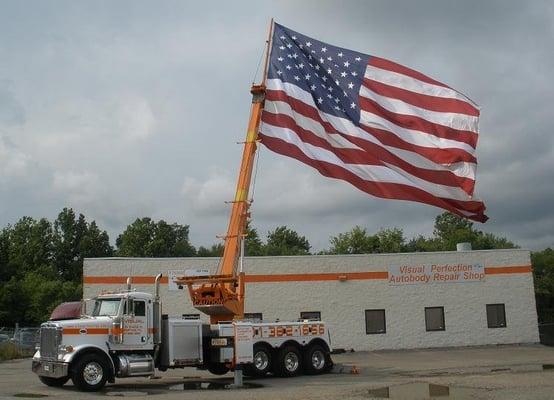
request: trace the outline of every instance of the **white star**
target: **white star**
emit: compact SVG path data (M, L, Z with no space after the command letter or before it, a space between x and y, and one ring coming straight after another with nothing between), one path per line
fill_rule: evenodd
M281 62L284 60L283 57L278 57L278 61L282 61Z
M343 91L343 93L344 97L348 97L348 93L347 95L346 91Z
M327 50L326 46L325 48L324 46L321 50L322 52L326 52Z
M300 49L303 49L303 45L301 43L299 46Z
M356 108L356 105L353 101L350 106L353 110L354 109Z
M328 74L331 74L332 72L331 68L328 68L327 71Z
M295 68L298 69L299 69L299 68L298 64L295 64Z
M296 59L298 57L297 53L295 53L291 56Z
M314 68L317 70L321 69L320 68L320 67L317 63Z
M305 64L301 63L298 65L300 69L303 69L304 65Z
M292 58L292 55L290 54L287 55L288 58Z
M327 97L331 99L332 97L332 95L331 94L327 94Z
M335 84L338 86L339 85L339 81L337 80L335 80Z
M348 68L350 64L347 60L345 63L344 61L344 66Z
M351 81L348 85L348 87L349 89L353 89L354 85Z
M325 83L327 79L327 77L325 75L322 77L322 79Z
M305 79L308 80L312 77L310 76L312 75L308 74L306 76L305 74Z
M283 40L287 37L284 36L280 36L280 39Z
M338 54L339 57L343 57L343 53L341 52L339 53Z
M333 91L333 87L331 86L329 86L328 91L331 92Z
M319 61L320 63L324 63L324 59L322 58L320 58Z
M333 107L337 110L340 110L340 107L338 106Z
M360 57L356 57L355 59L356 61L360 61L362 59Z
M320 96L317 100L320 105L323 101L323 100Z
M287 64L286 69L291 70L292 67L289 65L288 66Z
M283 74L282 73L282 71L278 70L277 73L279 75Z
M311 85L310 89L313 91L315 91L316 87L316 85L312 84L314 85Z
M353 71L354 72L351 72L352 77L353 76L357 76L358 75L357 72Z
M280 46L279 48L280 50L284 50L286 48L284 46Z
M297 82L298 81L301 79L299 77L295 75L294 78Z
M314 58L310 55L308 55L308 59L311 60Z
M298 38L296 36L292 36L292 39L295 40Z
M333 100L338 104L340 100L339 101L338 97L337 97Z
M332 57L328 56L330 57L327 57L327 60L332 61L333 60Z
M347 75L347 73L343 71L341 74L342 77L346 77Z
M308 41L307 43L306 41L306 46L309 47L311 47L312 43Z
M290 49L292 46L293 45L289 43L288 45L287 43L287 47Z

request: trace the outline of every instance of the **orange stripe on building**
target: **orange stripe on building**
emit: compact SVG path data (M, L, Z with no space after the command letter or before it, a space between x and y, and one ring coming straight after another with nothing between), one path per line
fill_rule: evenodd
M251 283L290 282L322 281L366 280L384 280L388 279L388 271L368 271L366 272L321 273L291 274L250 274L245 276L245 283ZM485 267L485 275L512 274L517 274L532 273L532 265L525 265L523 266L497 266ZM85 276L82 283L89 284L126 284L127 276ZM132 276L132 284L154 284L155 276ZM166 275L161 278L161 284L168 284L168 278Z

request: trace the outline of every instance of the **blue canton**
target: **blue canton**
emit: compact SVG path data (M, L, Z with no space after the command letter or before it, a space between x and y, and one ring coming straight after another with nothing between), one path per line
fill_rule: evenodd
M349 119L357 125L360 119L359 102L359 91L370 56L324 43L291 30L281 25L275 23L268 72L268 79L278 79L295 85L312 94L314 102L321 111L340 117Z

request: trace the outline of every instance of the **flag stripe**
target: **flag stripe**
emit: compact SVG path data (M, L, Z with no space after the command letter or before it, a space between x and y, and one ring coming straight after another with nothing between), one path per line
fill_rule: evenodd
M454 113L458 113L475 117L479 116L479 111L468 103L457 99L438 97L414 92L401 88L384 84L380 82L365 78L362 84L367 88L378 95L396 99L424 109L439 112Z
M429 169L420 168L395 155L386 149L373 143L365 142L362 148L353 148L335 147L331 140L325 139L325 133L323 127L315 122L309 123L305 117L299 116L294 117L282 112L277 114L270 112L274 108L269 106L262 116L262 121L275 127L287 128L295 132L302 141L333 152L345 163L389 166L394 169L400 169L414 177L438 184L456 188L460 187L467 193L473 192L474 180L457 176L450 171L445 170ZM277 106L277 111L286 111Z
M337 165L327 162L314 160L307 156L297 147L280 139L267 136L261 131L260 136L265 146L274 151L283 155L294 158L317 169L323 175L332 178L345 180L364 192L383 198L414 201L426 204L430 204L450 211L459 215L480 221L484 221L483 208L482 203L476 204L468 204L471 202L464 202L460 203L447 199L442 199L434 196L418 188L412 186L395 183L381 182L373 182L364 180L355 174ZM463 205L463 208L458 208L459 205ZM470 209L473 211L464 211Z
M300 127L309 130L330 143L335 147L348 148L363 148L371 152L374 148L369 146L375 145L385 150L417 167L432 170L449 171L460 177L474 179L476 164L461 162L444 165L431 161L415 152L384 145L376 138L354 125L349 126L344 120L316 110L313 104L309 105L292 98L287 102L289 98L285 92L279 91L271 91L266 99L265 110L275 114L284 114L293 118ZM341 134L329 133L330 129L333 132L341 132ZM333 122L339 119L341 123ZM279 101L272 101L276 97ZM305 112L311 108L312 112ZM325 118L332 123L325 122ZM342 139L339 144L338 138ZM332 125L337 125L337 129Z
M425 75L419 72L412 69L396 63L392 61L384 59L379 57L371 56L368 64L374 67L401 74L418 80L426 83L447 88L449 88L448 86Z
M400 88L413 92L425 95L436 97L454 99L466 102L479 112L479 108L473 101L462 94L454 90L444 86L439 86L421 81L399 73L386 70L372 66L371 63L367 66L364 76L367 79L379 82L383 84Z
M432 183L407 173L400 173L396 167L377 162L373 156L371 161L368 159L368 164L360 164L346 163L342 161L335 151L324 149L303 141L296 131L288 128L283 128L263 123L262 124L261 132L268 137L275 137L293 145L298 148L307 156L313 160L331 163L345 169L366 181L396 183L417 187L434 196L463 202L468 199L467 194L457 187L453 187Z
M360 88L360 98L370 99L386 110L394 114L398 114L406 116L415 117L425 120L431 123L458 130L463 130L476 133L478 130L478 118L462 114L449 112L437 112L418 107L408 104L403 101L379 95L363 85Z
M462 144L423 133L402 128L393 124L384 118L372 118L381 124L377 124L378 131L375 133L362 124L360 128L377 138L382 144L417 153L423 157L440 164L449 164L463 162L476 163L475 157L463 149L468 147ZM323 119L320 111L316 109L313 98L307 93L298 87L276 80L267 80L268 89L266 95L266 100L280 100L289 103L296 112L320 122L327 132L338 133L346 132L351 135L358 135L355 125L337 117ZM329 121L337 122L338 126L348 124L337 130ZM463 147L457 149L453 146ZM311 103L313 106L306 105Z

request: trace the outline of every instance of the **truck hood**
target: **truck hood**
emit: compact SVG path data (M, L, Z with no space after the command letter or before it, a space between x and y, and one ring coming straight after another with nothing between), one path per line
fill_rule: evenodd
M62 328L63 328L63 334L85 334L105 332L105 334L109 334L108 330L112 327L113 317L103 316L101 317L92 317L48 322L47 324L53 324Z

